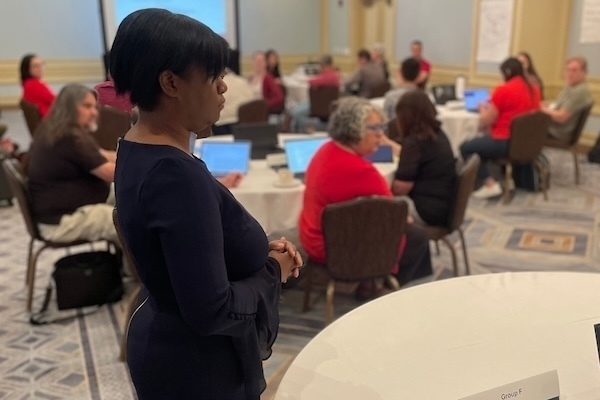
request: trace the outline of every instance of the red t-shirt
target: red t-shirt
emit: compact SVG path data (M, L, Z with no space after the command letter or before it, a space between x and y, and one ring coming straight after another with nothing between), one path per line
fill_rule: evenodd
M330 141L324 144L315 154L308 167L305 178L305 187L303 208L299 220L299 231L300 241L310 258L320 263L326 263L325 244L321 224L322 212L327 205L346 201L363 196L379 195L386 197L392 197L388 183L370 162L359 156L347 151Z
M114 86L114 81L109 80L95 86L94 88L98 94L98 102L100 105L104 105L123 110L128 113L131 113L133 106L130 100L129 95L117 95L116 90Z
M56 96L46 84L39 79L35 78L27 78L23 84L23 94L22 96L24 100L37 106L40 114L42 118L46 116Z
M420 71L426 72L429 73L431 69L431 64L427 61L425 59L421 59L420 62Z
M495 88L489 102L494 105L498 111L498 117L491 127L490 133L492 138L498 140L505 140L510 138L510 125L513 118L521 114L539 109L540 99L540 92L537 86L531 84L531 90L524 79L518 77L513 77L504 84Z
M339 87L341 83L340 80L340 76L338 72L334 70L325 70L315 77L309 80L310 87L317 87L330 86Z

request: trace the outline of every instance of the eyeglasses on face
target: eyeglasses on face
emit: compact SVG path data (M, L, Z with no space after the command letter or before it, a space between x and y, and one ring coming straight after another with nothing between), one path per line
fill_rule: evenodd
M375 124L371 125L367 125L366 128L368 130L376 132L381 132L386 133L388 129L388 125L386 124Z

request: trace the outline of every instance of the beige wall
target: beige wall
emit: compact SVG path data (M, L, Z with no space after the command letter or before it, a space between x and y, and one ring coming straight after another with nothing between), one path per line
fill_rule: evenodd
M355 66L355 54L362 47L369 47L374 43L382 43L390 60L390 67L394 73L397 69L397 62L394 58L396 46L398 12L409 12L410 3L393 0L389 5L387 0L373 0L374 5L367 7L359 0L345 0L343 12L346 19L347 27L338 27L350 33L343 53L338 53L331 41L332 24L345 23L339 15L331 15L338 11L337 0L310 0L319 2L319 6L310 13L318 20L319 42L307 47L318 49L309 53L289 49L281 57L283 73L289 73L299 64L309 59L317 60L320 54L333 52L336 64L345 73L351 73ZM511 49L512 54L524 49L531 53L545 84L547 98L553 99L563 86L562 72L564 61L567 55L568 38L572 33L571 21L576 17L573 13L575 0L515 0ZM45 78L49 83L57 85L68 82L92 83L102 80L102 66L99 58L92 58L82 53L82 57L46 57L47 65ZM458 74L466 75L469 85L493 87L499 82L499 74L477 72L475 58L476 40L478 29L478 10L481 0L473 0L472 29L472 38L463 38L471 41L471 55L469 65L452 65L433 62L431 84L453 82ZM18 60L13 56L5 57L0 49L0 106L16 106L19 97L17 68ZM593 114L595 120L600 121L600 76L590 76L589 80L596 102ZM248 74L251 70L250 55L242 58L242 68ZM443 27L450 35L451 24ZM272 35L285 35L285 32L271 32ZM91 7L90 0L86 0L87 8ZM397 9L399 3L406 11Z

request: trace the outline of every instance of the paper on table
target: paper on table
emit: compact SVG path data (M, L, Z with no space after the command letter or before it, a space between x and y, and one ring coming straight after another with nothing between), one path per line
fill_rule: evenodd
M479 33L478 39L477 62L500 62L504 60L509 53L511 38L514 0L482 0L480 4Z
M498 387L481 393L459 399L460 400L487 400L491 399L514 400L558 400L560 392L558 374L556 370L554 370L524 379L520 381Z
M600 43L600 0L584 0L582 9L580 33L580 43Z

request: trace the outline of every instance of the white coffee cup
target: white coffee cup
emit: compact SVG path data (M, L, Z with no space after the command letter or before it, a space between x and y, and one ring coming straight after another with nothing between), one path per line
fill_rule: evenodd
M293 174L289 169L285 168L282 168L278 170L279 183L282 184L289 184L293 183L294 179L294 175Z

